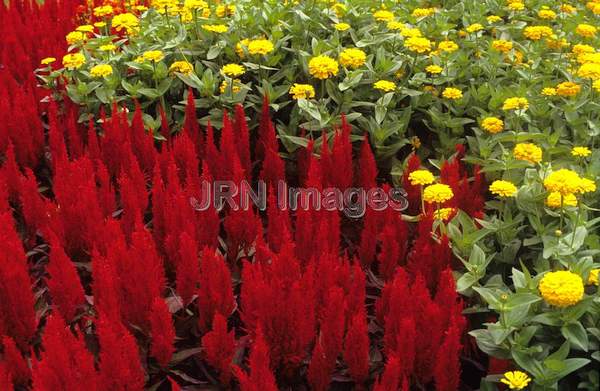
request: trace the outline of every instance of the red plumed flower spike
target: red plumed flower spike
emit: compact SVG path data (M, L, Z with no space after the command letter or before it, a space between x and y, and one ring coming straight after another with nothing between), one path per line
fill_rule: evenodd
M231 279L231 275L223 257L215 253L215 250L205 247L202 253L200 265L200 290L198 294L199 322L200 329L204 332L210 329L211 322L217 312L227 318L233 311L235 304Z
M157 361L161 367L166 368L174 352L174 348L175 332L171 314L167 305L164 299L160 297L156 297L153 302L150 317L151 347L150 353Z
M203 138L200 132L199 125L196 116L196 109L194 96L193 89L189 86L187 93L187 101L185 113L184 131L188 133L190 137L193 141L195 145L198 156L202 156L203 150Z
M235 137L239 159L246 174L247 178L251 178L252 172L252 167L250 151L250 138L248 126L245 116L244 110L242 104L237 104L235 107L235 119L234 123Z
M364 314L359 313L352 318L344 343L344 359L348 367L351 377L358 385L362 385L368 378L369 372L369 337L368 333L367 320Z
M239 381L241 391L277 391L278 389L273 373L270 367L270 362L269 351L262 333L259 328L256 334L254 342L250 353L249 364L250 373L246 374L241 368L237 367L233 368L235 374Z
M13 339L4 335L0 341L0 345L2 352L3 360L5 365L12 377L12 381L17 385L26 386L31 378L31 371L27 363L21 353L18 349Z
M180 236L179 247L179 259L176 266L176 287L184 306L186 306L191 300L197 288L197 285L200 278L200 273L198 257L198 246L196 242L187 232L183 232Z
M460 331L456 325L451 324L438 351L433 375L435 380L436 390L443 391L454 391L459 389L460 379L460 363L459 358L461 350L460 337L461 339Z
M212 330L202 337L202 347L204 348L206 360L212 367L218 370L220 374L219 378L223 386L229 385L231 377L232 364L235 353L236 346L234 330L227 332L227 320L223 315L216 313L213 320Z

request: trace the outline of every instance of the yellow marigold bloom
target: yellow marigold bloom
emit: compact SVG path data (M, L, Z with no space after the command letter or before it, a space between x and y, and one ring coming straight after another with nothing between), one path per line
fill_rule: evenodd
M366 53L360 49L354 48L349 48L342 51L339 56L339 63L343 66L347 68L355 69L360 67L365 64L366 60Z
M422 32L417 28L405 27L407 26L403 25L400 32L401 35L406 38L417 37L422 37Z
M373 84L373 87L378 90L380 90L386 92L394 91L396 88L396 84L393 82L385 80L379 80Z
M528 109L529 105L529 103L527 99L522 97L510 97L512 98L508 98L504 101L502 109L506 111L511 110L524 110Z
M237 7L234 5L218 5L216 9L216 16L220 18L233 16Z
M110 65L106 64L98 64L100 65L93 66L90 70L90 75L97 78L104 77L112 75L113 71L112 67Z
M493 134L501 132L504 128L504 122L500 119L496 117L485 117L481 123L482 128L488 132Z
M468 26L467 25L466 31L469 33L473 33L478 31L483 30L484 27L479 23L475 23Z
M500 381L508 386L512 390L521 390L525 388L530 383L531 379L527 374L521 371L511 371L504 373L503 377Z
M221 73L222 73L227 76L232 77L237 77L243 75L245 72L245 68L241 65L232 63L224 65L221 69Z
M228 27L226 25L218 24L209 24L207 25L202 25L202 29L203 29L210 32L219 33L224 33L228 31Z
M340 17L344 15L346 13L347 9L346 5L341 3L335 3L331 8L336 15L336 16Z
M148 61L157 62L163 59L165 55L162 51L158 50L151 50L153 51L148 51L144 52L141 56L143 60Z
M433 214L434 218L438 220L447 221L455 211L455 208L447 207L449 208L442 208L435 210Z
M308 66L310 74L314 77L318 79L327 79L333 76L337 75L339 69L339 65L337 61L326 55L320 55L310 59Z
M94 16L98 17L102 17L110 15L112 15L114 11L112 6L108 5L104 5L104 6L97 7L93 9L93 12Z
M595 64L600 64L600 53L597 53L593 52L595 53L583 53L577 56L577 62L580 64L592 63Z
M595 52L595 50L592 46L585 44L575 44L572 49L572 53L579 55L586 53L591 53Z
M502 18L500 16L494 15L489 15L491 16L487 16L486 19L490 24L495 23L502 21Z
M585 178L581 178L581 180L579 184L578 192L583 194L586 193L591 192L595 192L596 190L596 186L595 182L589 179Z
M380 22L388 22L394 19L394 14L391 12L387 10L377 10L373 15L376 20Z
M205 9L209 7L207 2L203 0L185 0L184 3L184 7L190 9L194 10L195 9Z
M582 182L580 176L574 171L567 169L560 169L553 172L544 180L544 187L551 192L557 192L565 196L569 194L574 194L580 192Z
M594 285L598 286L599 284L599 277L600 269L594 269L590 271L590 272L587 283L590 285Z
M334 28L338 31L345 31L351 28L351 26L347 23L336 23L334 26Z
M558 39L554 36L546 39L546 45L548 48L555 49L561 49L561 48L569 46L569 45L568 41L564 38Z
M73 31L69 33L65 37L67 44L71 45L85 41L87 37L85 33L77 31Z
M571 97L575 96L580 92L581 88L581 86L573 82L563 82L559 84L556 86L557 95L565 97Z
M251 55L266 55L270 53L274 50L274 44L268 40L264 39L257 39L249 41L248 46L248 53Z
M438 49L445 52L453 52L459 49L458 45L454 42L449 40L445 40L438 43Z
M463 96L462 91L456 88L452 87L448 87L443 90L442 95L444 98L453 100L457 100L462 98Z
M564 13L571 14L572 14L576 12L576 7L572 6L568 4L562 4L560 7L560 11Z
M538 13L538 17L542 18L540 19L550 20L554 20L556 17L557 16L555 12L549 9L545 8L542 8Z
M431 42L428 38L418 37L413 36L406 39L403 46L414 52L421 53L425 53L431 51Z
M418 8L414 9L411 15L414 17L419 18L430 16L436 12L436 8Z
M547 26L529 26L524 29L524 36L529 39L535 41L539 40L543 38L551 38L554 34L551 28Z
M235 94L238 93L241 89L240 85L241 81L238 79L233 79L232 91L234 95ZM221 82L219 89L220 93L223 94L229 91L229 84L227 80L225 80Z
M114 16L111 23L113 28L114 28L119 32L123 30L130 34L135 32L139 26L139 19L134 14L128 13L125 13Z
M405 24L401 22L395 21L391 21L386 24L387 28L391 30L401 30L405 28Z
M513 48L513 44L511 41L503 40L493 40L492 43L491 47L494 49L503 53L507 53L508 52Z
M548 87L542 89L541 94L545 96L553 96L557 95L557 91L556 88Z
M437 65L430 65L425 68L425 69L427 73L434 74L440 74L443 70L443 68Z
M489 189L491 193L501 197L512 197L516 194L517 190L516 186L512 183L508 181L502 180L496 180L490 185Z
M525 7L524 3L520 2L513 2L509 4L508 3L508 8L514 11L520 11L524 9Z
M185 75L189 75L193 73L194 72L194 68L192 64L186 61L174 61L169 68L169 71L173 73L173 72L180 73Z
M593 63L589 62L591 63L586 63L581 66L578 70L577 72L577 76L584 78L588 78L593 80L597 80L600 79L600 64L596 63Z
M561 201L563 207L576 207L578 203L576 196L573 194L568 194L563 196L558 192L552 192L548 194L546 200L546 204L548 207L556 209L561 207Z
M549 272L544 275L539 284L539 290L542 297L549 304L561 308L568 307L577 304L583 298L584 292L584 286L582 278L577 274L567 271L558 271L554 272Z
M107 45L102 45L97 48L101 51L114 51L116 50L116 46L113 44L105 44Z
M573 147L571 151L571 155L577 157L586 157L590 155L591 154L591 150L587 147L581 146L575 146L577 147Z
M62 62L63 66L67 69L72 70L80 68L85 62L86 61L84 55L80 53L75 53L71 54L68 54L63 57Z
M410 173L408 178L412 186L423 185L428 185L434 182L435 179L433 175L430 171L423 169L419 169L421 170L416 170Z
M94 26L90 25L81 25L76 28L76 31L87 33L92 33L94 30Z
M292 85L289 91L290 95L292 95L293 99L310 99L315 97L315 91L312 85L304 84L300 84L296 83Z
M56 60L56 58L52 57L47 57L43 59L42 59L40 63L43 65L47 65L55 62Z
M575 32L582 37L591 38L595 37L597 30L597 28L591 25L587 24L579 24L576 28Z
M521 160L527 161L533 163L539 163L542 159L542 152L541 148L531 143L517 143L513 150L513 154L516 159Z
M431 203L442 203L447 201L451 199L454 195L452 190L449 185L443 184L433 184L428 186L424 189L423 196L424 201Z

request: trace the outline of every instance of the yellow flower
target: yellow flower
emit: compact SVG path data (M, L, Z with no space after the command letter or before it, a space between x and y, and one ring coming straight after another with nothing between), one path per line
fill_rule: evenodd
M119 32L125 30L129 34L135 33L139 26L139 20L134 14L128 13L125 13L114 16L111 23L113 28L115 28Z
M193 73L194 72L194 68L192 64L186 61L174 61L169 68L169 71L172 72L180 73L185 75L189 75Z
M539 290L542 297L549 304L561 308L568 307L577 304L583 298L584 292L584 286L582 278L577 274L567 271L558 271L554 272L549 272L544 275L539 284Z
M462 91L456 88L452 87L448 87L443 90L442 95L444 98L453 100L457 100L462 98L463 96Z
M575 44L572 49L572 53L579 55L586 53L594 53L595 49L591 46L586 44Z
M540 19L550 20L554 20L556 17L557 16L555 12L549 9L541 9L538 13L538 17L542 18Z
M414 9L411 15L414 17L419 18L430 16L436 12L436 8L418 8Z
M560 11L568 14L572 14L576 12L576 8L568 4L562 4L560 7Z
M511 10L518 11L520 11L524 9L525 7L524 3L520 2L513 2L508 5L508 6Z
M101 22L96 22L92 25L97 28L101 28L106 26L106 22L100 21Z
M264 39L256 39L249 41L247 46L249 55L266 55L270 53L275 49L273 43L268 40Z
M577 56L577 62L580 64L592 63L595 64L600 64L600 53L590 52L586 53L582 53Z
M400 29L400 33L403 37L407 38L416 37L422 37L422 33L418 28L414 28L408 27L407 26L400 23L399 24L404 26Z
M346 5L341 3L336 3L331 6L331 10L336 14L336 16L340 17L342 16L346 13L347 9Z
M553 36L553 32L551 28L547 26L529 26L524 29L524 36L529 39L535 41L539 40L543 38L548 38Z
M449 185L443 184L433 184L428 186L424 189L423 196L424 201L431 203L442 203L451 199L454 195L452 190Z
M506 111L511 110L524 110L528 109L529 105L529 101L525 98L519 97L510 97L512 98L508 98L504 101L502 109Z
M591 150L587 147L581 146L575 146L577 147L573 147L571 151L571 155L577 157L586 157L590 155L591 154Z
M366 60L366 53L360 49L354 48L349 48L342 51L339 56L339 63L343 66L347 68L355 69L365 64Z
M412 186L423 185L428 185L434 182L434 178L433 174L429 171L424 169L416 170L410 173L408 178Z
M578 203L576 196L573 194L568 194L563 196L558 192L551 192L546 199L546 204L548 207L556 209L561 207L561 201L563 207L569 206L572 207L576 207Z
M209 7L207 2L203 0L185 0L184 3L184 7L190 9L205 9Z
M597 28L591 25L587 24L579 24L576 28L575 32L579 35L583 37L589 38L593 38L596 34L597 30Z
M330 57L326 55L320 55L310 59L308 66L310 74L316 78L321 79L327 79L333 76L337 75L339 68L338 62Z
M249 39L243 39L236 44L236 46L235 50L239 57L244 58L245 54L245 50L247 50L248 45L250 41Z
M97 7L93 9L93 12L94 16L98 17L102 17L110 15L114 12L113 7L109 5L105 5L103 6Z
M486 19L490 24L495 23L502 21L502 18L499 16L495 15L491 15L487 17L486 18Z
M300 84L296 83L292 85L289 91L290 95L292 95L293 99L310 99L315 97L315 91L312 85L304 84Z
M68 54L63 57L62 62L63 66L67 69L72 70L80 68L85 62L86 61L84 55L80 53L75 53L71 54Z
M497 195L501 197L512 197L516 194L517 190L516 186L512 183L508 181L502 180L496 180L490 185L489 189L491 193Z
M578 174L574 171L567 169L559 169L559 170L552 172L543 182L546 189L551 192L558 192L564 196L580 192L582 181Z
M565 97L571 97L575 96L580 92L581 88L581 86L573 82L565 82L558 84L556 88L557 94L557 95Z
M238 79L233 79L232 91L234 94L238 93L241 89L240 85L241 81ZM223 80L219 88L220 93L223 94L229 91L229 84L227 80Z
M594 269L590 271L590 272L587 283L590 285L594 285L598 286L599 284L599 277L600 269Z
M387 10L377 10L373 15L376 20L380 22L388 22L394 19L394 14L391 12Z
M379 80L373 84L373 87L378 90L380 90L386 92L394 91L396 88L396 84L393 82L385 80Z
M71 45L85 41L87 37L85 33L78 31L73 31L69 33L65 37L67 44Z
M590 62L584 64L578 69L577 74L579 77L593 79L591 80L596 80L600 79L600 64L598 63L594 63Z
M511 371L504 373L503 377L500 381L505 384L508 385L511 390L521 390L525 388L530 383L531 379L525 372L519 371Z
M164 58L164 54L162 51L158 50L154 50L150 51L145 51L142 55L143 60L148 61L157 62L163 59Z
M403 46L414 52L421 53L425 53L431 51L431 41L426 38L413 36L406 39Z
M427 73L434 74L440 74L443 70L443 68L437 65L430 65L425 68L425 69Z
M106 64L98 64L100 65L93 66L90 70L90 75L97 78L104 77L112 75L113 71L112 67L110 65Z
M401 22L393 21L391 21L387 23L387 28L391 30L401 30L405 28L406 28L405 24Z
M484 27L479 23L475 23L468 26L467 25L466 31L469 33L473 33L482 30Z
M90 25L81 25L76 28L76 31L87 33L92 33L94 30L94 26Z
M336 23L334 26L334 28L338 31L345 31L351 28L351 26L347 23Z
M208 25L202 25L202 29L203 29L210 32L219 33L224 33L228 31L228 27L225 25L220 24L216 24L214 25L210 24Z
M234 5L218 5L216 9L216 16L220 18L233 16L237 7Z
M114 51L116 50L116 46L112 44L105 44L107 45L102 45L97 48L101 51Z
M503 53L507 53L508 52L513 48L513 44L511 41L503 40L493 40L492 43L491 47L494 49Z
M56 58L52 57L47 57L43 59L42 59L40 63L43 65L47 65L52 63L56 61Z
M589 179L585 178L581 178L578 191L583 194L586 193L591 192L595 192L596 190L596 186L595 182Z
M232 63L224 65L221 69L221 73L227 76L232 77L237 77L243 75L245 72L245 68L241 65L240 65Z
M553 96L557 95L557 91L556 88L548 87L542 89L541 94L545 96Z
M450 208L441 208L434 211L433 215L435 219L445 221L449 219L451 215L455 212L455 208L448 207Z
M444 52L448 52L450 53L455 51L459 48L457 44L455 42L448 40L444 40L446 41L441 41L438 45L438 49Z
M500 119L496 117L487 117L482 120L481 124L482 128L488 132L493 134L501 132L504 128L504 122Z
M541 148L531 143L517 143L513 150L513 154L516 159L521 160L527 161L533 163L539 163L542 159L542 152Z

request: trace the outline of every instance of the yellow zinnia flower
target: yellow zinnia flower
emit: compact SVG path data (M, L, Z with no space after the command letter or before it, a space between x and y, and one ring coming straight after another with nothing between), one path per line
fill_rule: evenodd
M508 385L511 390L521 390L525 388L530 383L531 379L525 372L519 371L510 371L505 373L504 373L503 377L500 381L505 384Z
M405 47L414 52L421 53L419 54L425 53L431 51L431 42L429 39L421 37L414 36L405 40L404 47Z
M541 148L534 144L530 143L518 143L513 150L513 154L516 159L521 160L527 161L533 163L539 163L542 159L542 152Z
M590 155L591 154L591 150L587 147L579 146L575 147L573 147L571 151L571 155L577 157L586 157Z
M462 98L463 96L462 91L456 88L452 87L448 87L443 90L442 95L444 98L453 100L457 100Z
M393 82L385 80L379 80L372 85L376 89L386 92L394 91L396 88L396 84Z
M310 74L314 77L318 79L327 79L338 74L339 68L338 62L330 57L326 55L320 55L310 59L308 66Z
M292 95L293 99L310 99L315 97L315 91L312 85L304 84L300 84L296 83L292 85L289 91L290 95Z
M189 75L193 73L194 72L194 68L192 64L186 61L176 61L169 66L169 71L172 72L180 73L185 75Z
M63 57L62 62L63 66L67 69L72 70L80 68L85 62L86 61L84 55L80 53L75 53L71 54L68 54Z
M529 105L529 101L525 98L519 97L510 97L512 98L508 98L504 101L502 109L506 111L509 110L524 110L528 109Z
M516 186L512 183L508 181L502 180L495 180L489 187L490 192L501 197L512 197L516 194L517 190Z
M561 207L561 205L564 207L576 207L578 203L576 196L573 194L567 194L563 196L558 192L551 192L546 199L546 204L548 207L556 209Z
M360 49L354 48L349 48L342 51L339 56L339 63L343 66L347 68L355 69L365 64L366 60L366 53Z
M549 272L544 275L539 284L539 290L542 297L548 304L561 308L568 307L576 304L583 298L584 292L584 286L582 278L577 274L567 271L558 271L554 272Z
M415 170L410 173L408 178L412 186L423 185L428 185L434 182L435 179L433 175L430 171L423 169Z
M500 119L496 117L487 117L482 120L481 125L483 129L493 134L501 132L504 128L504 122Z
M425 202L432 203L442 203L447 201L451 199L454 195L452 190L449 185L443 184L433 184L426 187L423 192L423 198Z
M275 49L273 43L268 40L264 39L256 39L250 41L247 45L247 49L249 54L254 55L266 55L270 53Z
M232 77L237 77L243 75L245 72L245 68L241 65L232 63L224 65L221 69L221 73L227 76Z
M111 65L105 64L100 64L95 66L90 69L90 75L93 77L97 77L97 78L109 76L113 73L113 69L112 69Z

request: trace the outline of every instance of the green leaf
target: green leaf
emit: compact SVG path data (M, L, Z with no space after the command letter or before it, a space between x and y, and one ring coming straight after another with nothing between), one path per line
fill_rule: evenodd
M580 322L573 322L565 325L561 328L561 332L564 337L571 343L571 345L585 351L588 351L589 343L587 333L584 328Z

